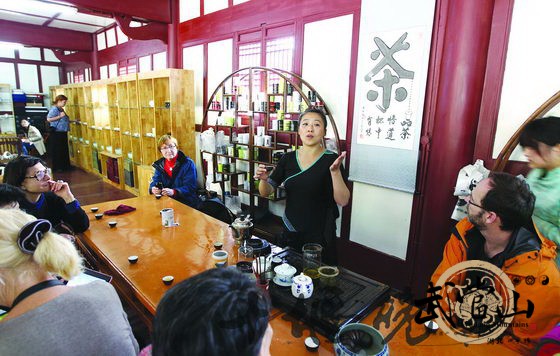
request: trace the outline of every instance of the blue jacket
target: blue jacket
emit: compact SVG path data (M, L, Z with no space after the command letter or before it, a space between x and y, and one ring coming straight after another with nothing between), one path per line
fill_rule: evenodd
M196 166L192 159L187 156L179 150L177 160L172 172L172 177L168 176L164 169L165 158L161 158L151 165L155 168L155 172L149 187L149 192L151 195L151 190L156 184L161 182L164 188L172 188L176 192L173 198L181 202L194 208L198 207L200 200L197 194L197 177Z

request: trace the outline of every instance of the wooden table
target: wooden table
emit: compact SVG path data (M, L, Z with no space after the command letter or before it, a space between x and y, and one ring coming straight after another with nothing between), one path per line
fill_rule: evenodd
M90 217L90 229L81 235L78 241L86 256L99 270L113 276L113 283L123 301L137 311L141 319L149 328L159 300L170 287L163 284L161 278L166 275L174 275L175 283L213 267L210 255L215 241L223 242L225 250L229 252L229 265L236 263L236 247L229 228L221 222L167 197L157 200L152 196L108 202L84 207ZM408 353L438 355L503 355L516 354L501 345L463 345L442 333L428 334L423 326L413 322L417 308L392 298L365 318L362 323L372 325L382 332L388 341L391 354L396 355ZM275 308L271 313L271 323L274 333L271 349L272 355L334 355L332 343L305 324ZM136 211L117 216L105 216L97 221L89 209L95 205L101 212L116 208L120 203L135 207ZM173 208L179 226L168 228L162 227L159 211L164 208ZM322 342L318 353L311 353L306 350L303 341L309 335L317 336ZM129 264L127 257L131 255L136 255L140 257L136 264ZM107 223L112 220L117 221L117 227L111 229Z

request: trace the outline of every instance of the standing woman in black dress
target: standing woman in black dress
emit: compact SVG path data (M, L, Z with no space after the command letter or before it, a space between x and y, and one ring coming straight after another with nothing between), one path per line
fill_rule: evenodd
M68 143L69 119L64 110L64 106L66 105L68 98L63 95L57 95L52 106L47 115L47 120L50 126L50 134L48 140L50 155L52 159L52 167L55 172L64 171L70 169L70 165Z
M300 251L304 243L317 243L322 244L324 261L328 263L336 263L336 219L339 215L337 205L344 206L349 202L350 193L343 176L341 163L345 156L345 151L339 156L335 153L324 148L323 143L326 132L327 120L323 111L315 108L309 108L300 116L298 132L302 145L295 151L286 153L280 160L273 172L269 175L264 165L259 165L255 173L255 178L260 179L259 186L259 193L263 196L268 196L276 188L283 185L287 194L286 210L283 217L284 227L284 235L287 239L288 245Z

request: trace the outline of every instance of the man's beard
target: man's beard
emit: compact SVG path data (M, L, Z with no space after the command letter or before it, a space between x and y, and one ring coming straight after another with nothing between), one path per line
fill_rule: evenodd
M468 220L480 231L484 230L486 229L486 225L484 222L482 217L484 213L484 211L479 212L481 213L475 215L475 214L468 213Z

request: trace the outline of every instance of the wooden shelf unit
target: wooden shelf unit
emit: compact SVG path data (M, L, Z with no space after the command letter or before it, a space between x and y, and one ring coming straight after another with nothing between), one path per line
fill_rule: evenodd
M69 139L70 158L72 163L89 172L100 174L104 180L118 187L139 195L152 177L147 174L152 163L161 156L156 146L157 139L163 134L170 133L178 139L181 150L188 156L194 157L195 151L194 76L192 71L176 69L166 69L158 71L126 75L113 78L83 83L55 86L50 88L52 97L61 94L68 96L66 111L71 120ZM117 165L118 181L109 179L107 160L115 160Z
M0 84L0 133L5 134L16 135L16 126L14 108L11 86L10 84Z
M216 133L223 130L228 141L225 148L216 147L216 152L200 151L205 181L211 167L212 183L219 183L222 194L228 190L234 195L241 193L249 195L248 207L251 213L258 207L268 207L268 201L277 201L285 199L285 192L280 188L268 197L261 197L253 178L256 167L261 163L271 167L276 165L275 153L297 149L301 143L295 124L284 130L284 120L298 121L300 114L310 106L322 107L329 121L329 128L333 130L335 142L338 152L340 152L339 138L335 123L328 108L317 91L297 74L281 70L262 67L251 67L238 70L229 75L216 87L207 104L203 121L203 130L213 126ZM220 162L235 163L238 171L239 164L248 165L246 174L218 172ZM258 126L264 126L265 135L271 136L271 146L256 145L255 138ZM249 134L248 143L239 143L239 134ZM273 120L282 120L282 127L273 126ZM237 136L237 142L232 139L234 132ZM230 188L225 188L228 182Z

